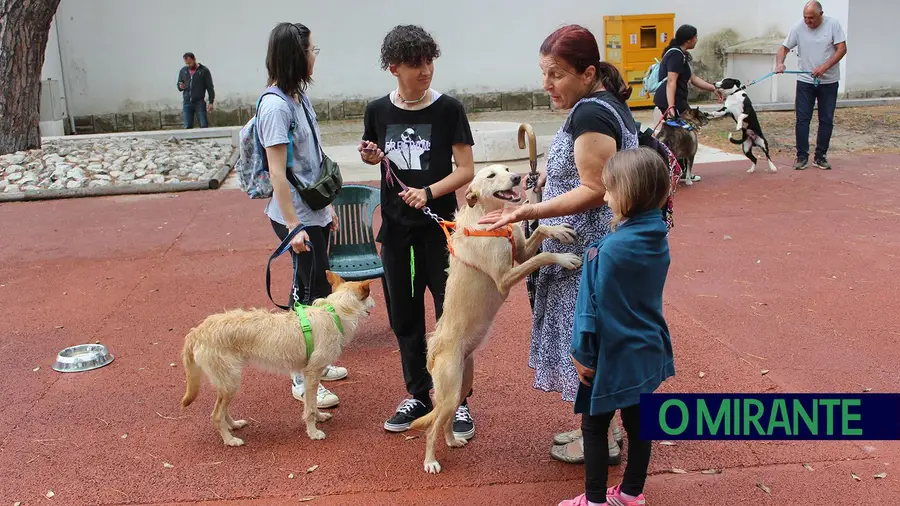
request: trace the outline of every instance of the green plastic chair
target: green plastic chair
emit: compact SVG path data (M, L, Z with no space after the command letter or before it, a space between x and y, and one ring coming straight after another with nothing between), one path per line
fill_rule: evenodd
M373 226L373 219L376 208L380 205L380 189L364 185L344 185L341 192L332 204L338 216L339 222L339 231L330 235L329 256L330 270L348 281L359 281L384 277L383 266L376 248Z

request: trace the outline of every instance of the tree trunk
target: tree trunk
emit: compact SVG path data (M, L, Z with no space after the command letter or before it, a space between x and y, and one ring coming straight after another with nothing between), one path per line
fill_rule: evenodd
M42 72L51 23L61 0L0 0L0 155L42 147L39 127L40 117L39 113L41 90L40 79Z

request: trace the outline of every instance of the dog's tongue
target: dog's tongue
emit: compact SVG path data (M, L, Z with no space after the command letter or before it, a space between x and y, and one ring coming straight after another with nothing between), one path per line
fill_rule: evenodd
M515 191L513 190L508 190L500 192L500 195L510 198L515 198L517 195Z

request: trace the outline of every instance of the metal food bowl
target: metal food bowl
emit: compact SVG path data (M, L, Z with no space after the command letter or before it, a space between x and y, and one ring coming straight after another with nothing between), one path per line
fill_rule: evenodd
M58 353L56 361L51 368L58 372L82 372L100 368L107 365L113 361L114 357L105 346L98 344L83 344L64 349Z

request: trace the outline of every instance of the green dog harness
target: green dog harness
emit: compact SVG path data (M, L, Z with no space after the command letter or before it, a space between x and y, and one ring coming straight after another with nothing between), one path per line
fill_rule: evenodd
M312 327L304 308L313 307L300 304L295 301L294 309L299 319L302 331L305 339L307 361L309 359L314 350L312 335ZM333 319L340 333L343 335L343 329L341 321L334 308L331 304L325 304L321 306L331 313Z

